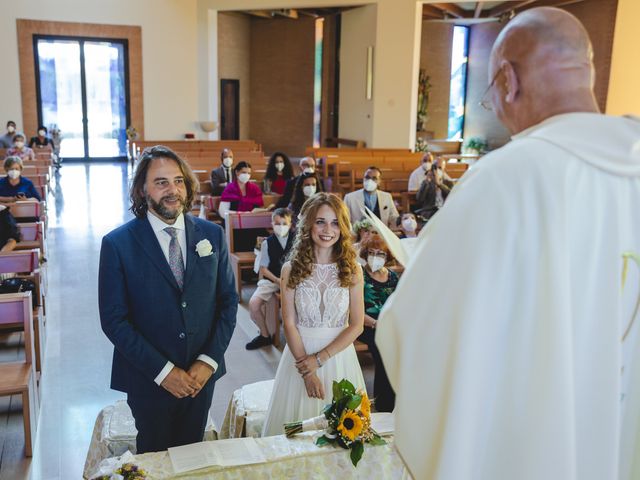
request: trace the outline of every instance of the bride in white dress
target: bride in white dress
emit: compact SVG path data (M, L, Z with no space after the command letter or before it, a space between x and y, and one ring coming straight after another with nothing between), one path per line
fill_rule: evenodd
M281 276L282 312L286 344L277 371L262 436L282 435L284 423L304 420L320 415L325 405L332 401L332 382L347 379L358 388L366 389L362 373L353 344L363 330L364 314L363 275L352 246L348 211L339 197L325 193L318 193L305 203L300 214L295 241L289 261L283 267Z

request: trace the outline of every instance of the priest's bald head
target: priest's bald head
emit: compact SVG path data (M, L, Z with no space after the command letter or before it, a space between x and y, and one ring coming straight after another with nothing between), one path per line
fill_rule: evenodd
M570 13L556 8L543 7L532 9L519 14L502 30L492 49L489 70L489 93L492 106L501 122L514 134L555 115L572 112L597 112L598 108L593 91L594 80L593 51L587 32L581 23Z

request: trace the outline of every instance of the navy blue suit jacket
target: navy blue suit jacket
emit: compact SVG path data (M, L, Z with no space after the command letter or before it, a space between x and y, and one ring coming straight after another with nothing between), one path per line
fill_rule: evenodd
M99 307L102 329L114 345L111 388L136 395L154 395L165 391L153 381L169 360L186 371L201 353L218 362L218 368L210 382L214 382L225 373L224 355L235 327L238 302L233 273L230 266L223 230L216 224L185 214L187 254L183 291L180 290L148 220L137 218L107 234L102 241L99 272ZM201 257L196 253L196 244L203 239L208 239L213 248L213 255Z

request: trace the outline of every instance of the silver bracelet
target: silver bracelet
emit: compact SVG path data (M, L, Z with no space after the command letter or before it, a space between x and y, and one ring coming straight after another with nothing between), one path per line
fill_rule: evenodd
M316 363L317 361L318 368L321 368L323 365L320 359L320 352L317 352L315 355Z

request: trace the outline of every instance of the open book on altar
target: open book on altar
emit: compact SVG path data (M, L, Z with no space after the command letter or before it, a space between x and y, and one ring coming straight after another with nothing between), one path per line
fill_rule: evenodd
M260 449L254 438L239 438L223 440L202 442L177 447L173 447L168 449L170 459L175 473L177 474L213 466L219 466L224 467L253 464L266 462L266 458Z
M417 238L407 239L402 240L390 229L369 209L365 205L364 210L365 218L372 222L373 226L384 239L391 252L398 262L404 267L406 267L414 252L417 241Z

